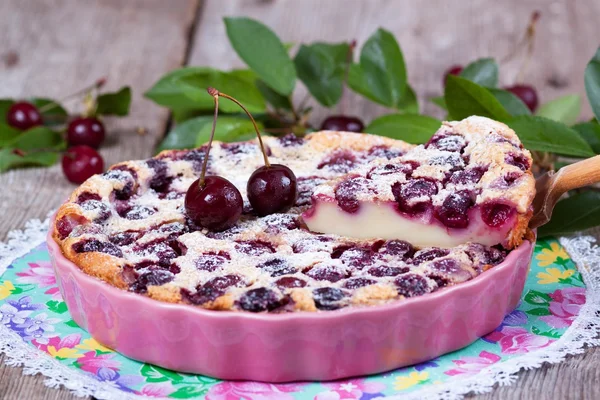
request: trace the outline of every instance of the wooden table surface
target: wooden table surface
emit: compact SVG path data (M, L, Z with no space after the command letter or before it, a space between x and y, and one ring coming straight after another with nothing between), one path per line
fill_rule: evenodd
M243 65L228 43L222 21L223 16L249 16L265 22L286 42L333 41L357 40L360 46L373 31L381 26L393 32L401 44L408 65L409 79L416 90L424 112L439 116L439 110L424 100L441 93L441 76L449 66L487 56L502 58L520 38L533 10L540 10L542 14L535 43L535 56L524 79L538 89L542 102L571 92L584 95L583 70L600 43L600 0L424 0L419 2L406 0L270 0L221 1L217 0L1 0L0 5L0 97L44 96L58 98L85 86L103 76L108 76L108 90L130 84L134 92L131 115L126 118L107 120L108 141L101 151L108 165L123 160L148 157L169 126L169 112L143 98L142 94L165 72L183 65L208 65L226 69ZM517 383L475 397L479 399L600 399L600 351L591 349L560 364L520 373ZM0 242L11 229L20 229L29 218L43 218L64 199L74 187L66 181L58 165L47 169L32 168L0 174ZM47 389L41 376L22 376L21 369L1 365L0 370L0 399L75 399L66 389ZM350 92L347 99L347 111L369 121L372 117L390 111L366 101ZM513 61L501 66L501 84L512 84L520 64ZM334 111L316 107L312 120L317 125L325 115ZM142 125L149 133L141 137L135 130ZM585 105L582 118L591 116L590 107ZM294 96L301 97L306 91L300 86Z

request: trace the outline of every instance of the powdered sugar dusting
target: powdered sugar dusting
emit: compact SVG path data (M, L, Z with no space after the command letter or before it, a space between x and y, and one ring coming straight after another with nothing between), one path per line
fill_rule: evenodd
M445 122L427 144L418 146L403 155L389 160L380 158L358 167L345 176L324 183L313 190L315 202L336 200L340 208L349 213L357 213L361 202L379 203L387 202L400 203L400 211L427 217L418 219L427 224L433 223L446 199L458 192L468 193L472 199L472 206L493 202L512 205L523 215L529 211L535 193L533 175L528 168L531 164L531 154L521 146L515 133L505 125L482 117L471 117L459 122ZM428 189L433 184L437 190ZM427 212L433 207L436 212Z
M351 167L358 178L356 185L335 193L333 185L323 185L313 192L365 200L376 194L383 199L393 196L390 183L407 180L423 157L433 157L447 153L441 150L427 152L420 149L414 154L393 158L410 150L412 146L390 139L352 133L320 132L301 139L264 138L272 162L288 165L298 177L301 195L296 206L284 214L275 214L260 218L253 215L249 206L237 225L223 232L210 232L196 226L185 217L183 195L198 175L198 161L202 158L198 150L165 152L158 156L160 163L151 160L125 162L102 176L92 178L72 195L69 207L85 216L91 229L74 229L68 239L70 243L94 241L111 245L97 248L123 252L118 264L133 269L134 282L130 289L145 291L147 285L176 287L187 293L183 298L205 307L242 309L253 311L267 310L277 312L305 309L331 309L352 305L388 301L407 295L405 282L413 282L415 274L420 276L424 292L468 279L479 274L486 260L469 261L469 245L457 247L443 257L452 259L457 268L441 271L432 265L435 260L412 260L412 252L396 253L386 250L395 246L380 240L358 240L332 235L318 235L307 230L300 218L316 185L326 180L338 179ZM214 143L208 170L231 181L246 198L247 177L264 162L256 141L229 144ZM376 180L363 178L374 167L401 162L409 163L401 170L380 174ZM97 189L99 199L82 206L75 203L77 195ZM276 284L283 277L294 278L296 282L303 282L303 288L286 288ZM236 284L225 287L214 286L215 278L225 277ZM377 290L361 290L358 282L375 285ZM314 290L314 305L298 304L296 299L312 299ZM103 210L110 213L103 221L99 216ZM435 166L441 170L449 166L440 164ZM335 296L327 295L329 289L334 290ZM458 146L455 141L443 146Z

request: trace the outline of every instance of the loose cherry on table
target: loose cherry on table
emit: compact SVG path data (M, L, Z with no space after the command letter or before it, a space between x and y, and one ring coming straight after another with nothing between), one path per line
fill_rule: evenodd
M445 72L443 79L443 86L445 86L449 75L460 75L460 74L463 70L463 66L459 65L455 65L451 67Z
M321 126L321 130L355 132L359 133L363 132L364 128L364 124L359 118L350 116L340 115L335 115L326 118L323 122Z
M12 105L7 112L6 119L8 125L20 130L26 130L36 126L39 126L43 124L41 113L35 105L27 102L17 102Z
M100 154L94 149L88 146L82 145L78 146L74 146L68 149L63 156L62 161L62 168L67 179L73 183L80 184L95 174L103 173L104 163Z
M523 84L518 84L504 89L511 92L522 100L532 112L536 110L538 105L538 98L536 90L532 86Z
M81 145L86 145L94 148L98 148L105 138L105 129L103 123L98 118L92 117L77 117L69 123L67 130L67 140L70 146Z

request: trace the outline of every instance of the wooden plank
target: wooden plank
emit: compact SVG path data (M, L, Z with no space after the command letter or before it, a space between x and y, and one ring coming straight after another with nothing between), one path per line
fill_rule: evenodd
M74 0L27 2L12 0L0 2L0 15L5 16L5 21L0 27L0 36L3 40L0 58L6 61L0 67L0 97L45 96L59 98L88 85L104 75L108 78L106 90L114 90L123 85L131 85L134 92L131 115L122 119L111 118L106 120L107 140L101 151L107 166L122 160L148 157L152 152L157 140L163 135L168 118L168 111L143 98L142 94L164 73L182 64L186 54L189 30L195 15L197 0L188 0L169 3L159 0L141 0L122 2L118 0L79 1ZM57 207L74 188L63 176L59 164L51 167L11 171L0 175L0 187L5 188L0 195L0 209L10 211L3 214L0 224L0 240L4 240L7 230L19 228L25 220L35 217L43 218L50 210ZM148 135L141 136L136 133L136 127L148 128ZM80 104L70 103L75 113Z
M142 98L142 94L164 73L179 66L185 61L190 30L195 19L199 0L180 0L173 2L158 0L103 0L89 1L67 0L42 0L36 1L6 0L0 3L2 47L0 51L0 97L45 96L59 98L88 85L103 76L108 77L107 90L114 90L123 85L131 85L134 94L131 115L123 119L106 119L106 126L108 134L107 143L101 150L107 166L119 161L150 156L157 140L163 135L168 119L167 111ZM41 218L63 201L74 188L62 175L59 165L46 169L38 168L12 171L0 175L0 208L2 215L0 222L0 240L4 240L8 230L21 228L26 220L36 217ZM0 399L77 399L64 388L51 389L43 385L43 376L22 376L22 369L4 366L3 362L0 371ZM147 136L140 136L135 132L139 125L149 130Z
M272 28L284 42L341 41L357 40L359 48L379 26L389 30L398 38L407 63L409 80L415 89L425 113L442 117L444 113L425 99L442 94L442 77L446 69L455 64L466 64L480 57L504 58L522 36L533 10L540 10L542 14L535 43L535 53L524 79L538 89L541 101L547 101L565 94L578 93L584 96L583 70L598 46L600 2L592 0L525 1L511 0L496 2L485 0L428 0L417 3L406 0L344 0L322 1L317 0L243 1L226 1L210 0L205 2L190 58L190 65L206 65L225 69L244 66L229 44L222 20L223 16L248 16L262 21ZM350 91L346 94L347 112L359 116L367 121L378 115L393 112L369 102ZM513 84L520 65L519 59L501 65L501 85ZM317 128L324 117L336 110L327 111L316 104L310 104L316 107L311 121ZM299 83L294 99L303 98L305 90ZM590 107L585 104L583 118L591 117Z

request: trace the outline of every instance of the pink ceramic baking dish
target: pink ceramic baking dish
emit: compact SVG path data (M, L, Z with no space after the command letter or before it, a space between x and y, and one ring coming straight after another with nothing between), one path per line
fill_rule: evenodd
M524 286L533 250L532 243L526 241L500 264L470 281L426 295L380 306L313 313L263 314L206 310L188 305L164 303L116 288L85 274L63 256L59 247L49 235L48 246L60 290L74 320L99 342L131 358L178 371L196 373L224 379L278 382L306 380L329 380L378 373L421 362L464 347L497 327L506 315L516 307Z

